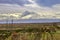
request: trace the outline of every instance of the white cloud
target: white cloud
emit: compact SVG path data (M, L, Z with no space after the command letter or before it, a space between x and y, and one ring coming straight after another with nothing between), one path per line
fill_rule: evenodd
M38 7L40 6L36 4L35 1L31 0L27 0L32 3L30 4L24 4L24 6L31 7Z
M0 20L6 19L5 20L9 18L9 20L13 17L13 19L19 19L19 17L22 15L22 13L24 11L25 8L24 8L16 4L0 4ZM10 16L11 18L9 18ZM12 17L11 17L12 16Z
M34 19L34 18L36 19L39 18L38 19L42 18L53 19L60 19L60 4L53 5L52 7L48 7L40 6L33 4L31 5L31 4L28 5L26 6L25 4L25 7L28 8L26 9L36 13L37 14L39 14L34 16L33 14L34 17L31 18ZM38 16L38 15L39 15L40 16Z
M9 19L7 20L15 19L19 19L19 17L23 14L19 13L15 13L11 14L12 13L8 14L0 14L0 20L6 19L4 20Z
M53 5L50 9L50 7L38 6L34 1L30 0L29 1L33 3L31 4L25 4L24 6L20 6L16 4L0 4L0 13L1 17L0 15L0 20L4 19L8 19L6 18L12 16L14 20L15 19L39 19L44 18L42 19L46 18L44 19L48 18L46 19L52 19L57 18L55 19L60 19L60 4ZM32 13L28 15L22 17L22 16L24 12L25 11L28 10L30 12L35 12L33 15ZM3 14L2 15L2 13L3 13ZM7 13L8 13L8 14L7 15ZM2 19L2 17L3 17L3 18Z
M24 10L24 8L16 4L0 4L0 13L14 13L23 12Z

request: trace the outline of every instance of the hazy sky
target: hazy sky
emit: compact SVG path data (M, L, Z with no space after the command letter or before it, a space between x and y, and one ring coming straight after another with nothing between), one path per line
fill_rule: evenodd
M60 19L60 0L0 0L0 20L4 20L9 19L7 20L16 19L14 20L21 19Z

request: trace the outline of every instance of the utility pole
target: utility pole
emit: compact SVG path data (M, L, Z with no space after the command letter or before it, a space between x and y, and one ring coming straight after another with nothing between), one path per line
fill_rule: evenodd
M13 16L12 15L8 17L7 16L6 25L6 30L12 30L13 28Z
M12 31L13 29L13 16L11 14L10 18L11 20L11 24L10 25L12 26L10 26Z
M13 19L11 20L12 26L13 29Z
M9 19L8 21L9 17L7 17L6 22L6 30L8 30L9 24Z

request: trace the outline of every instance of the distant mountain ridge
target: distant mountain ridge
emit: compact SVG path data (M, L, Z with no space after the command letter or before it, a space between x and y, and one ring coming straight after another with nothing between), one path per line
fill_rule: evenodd
M7 20L1 21L0 22L0 23L4 24L2 23L51 23L56 22L60 22L60 19L22 19L18 20L13 20L14 21L12 22L12 20Z

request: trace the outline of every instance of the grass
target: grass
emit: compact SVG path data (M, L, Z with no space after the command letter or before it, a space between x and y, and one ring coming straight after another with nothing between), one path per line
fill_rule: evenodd
M33 32L29 33L31 32L26 32L25 30L25 32L21 30L20 31L18 30L19 31L15 30L13 31L17 31L16 32L20 37L21 40L41 40L39 39L44 40L52 40L51 37L51 35L50 34L46 32L41 34L38 34L38 32ZM4 31L0 30L0 34L5 34L9 37L3 36L7 38L4 40L12 40L11 37L12 39L12 31L10 31L2 30ZM60 40L60 32L59 29L56 33L52 33L53 35L53 40ZM8 35L9 33L10 35L10 36ZM30 30L29 29L29 31L30 31ZM41 37L41 35L42 35L42 36ZM11 33L11 34L10 34L10 33Z
M0 40L3 39L3 40L11 40L14 39L14 40L17 39L17 40L60 40L60 30L56 30L56 32L55 32L55 26L52 26L52 27L50 26L50 27L40 27L40 28L36 28L36 27L26 27L26 28L18 29L18 30L0 30ZM4 39L3 39L4 38Z

